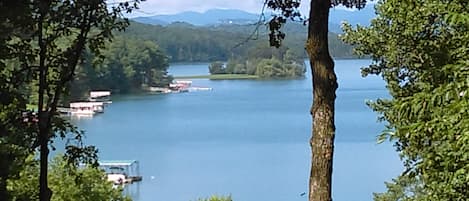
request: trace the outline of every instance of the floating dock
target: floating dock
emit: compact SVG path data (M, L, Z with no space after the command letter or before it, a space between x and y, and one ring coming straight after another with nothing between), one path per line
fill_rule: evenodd
M106 172L108 181L114 182L112 183L116 185L133 184L131 183L142 181L142 177L139 172L139 165L138 161L134 160L108 160L106 161L99 161L99 166Z

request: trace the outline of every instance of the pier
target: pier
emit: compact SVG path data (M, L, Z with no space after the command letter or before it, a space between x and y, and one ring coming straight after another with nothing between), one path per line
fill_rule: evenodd
M112 182L116 185L133 184L131 183L142 181L142 177L140 174L139 169L139 165L138 161L134 160L108 160L106 161L99 161L99 166L106 172L107 176L107 180Z

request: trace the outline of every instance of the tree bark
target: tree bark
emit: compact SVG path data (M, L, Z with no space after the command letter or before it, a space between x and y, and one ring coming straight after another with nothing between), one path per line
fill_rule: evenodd
M39 55L39 78L38 101L38 122L39 132L38 137L40 153L40 163L39 186L39 201L50 201L51 195L52 193L48 186L48 182L47 178L48 172L48 156L49 152L48 145L50 130L48 125L49 113L47 112L48 108L45 107L45 93L47 82L47 73L48 69L46 64L47 48L43 34L43 28L44 18L46 14L48 7L50 3L46 1L40 3L39 7L40 11L40 15L38 21L38 45L40 50Z
M6 181L8 177L8 175L4 176L3 174L0 178L0 198L2 198L6 200L10 200L10 197L7 190L7 181Z
M329 53L328 44L328 25L329 11L331 4L330 0L311 0L311 4L309 17L308 38L306 45L306 50L309 56L312 73L313 91L313 104L311 108L312 122L312 135L310 143L312 154L312 159L309 186L309 201L332 201L331 191L332 189L332 174L334 143L335 129L334 120L335 100L336 96L335 92L338 86L336 76L334 70L334 63Z

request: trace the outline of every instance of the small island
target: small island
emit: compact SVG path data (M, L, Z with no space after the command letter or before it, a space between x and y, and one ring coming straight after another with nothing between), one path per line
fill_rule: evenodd
M244 55L230 58L226 64L222 62L212 62L209 66L209 71L211 75L203 78L226 79L294 79L303 78L306 71L303 58L288 47L280 48L273 48L266 45L259 45L252 48Z

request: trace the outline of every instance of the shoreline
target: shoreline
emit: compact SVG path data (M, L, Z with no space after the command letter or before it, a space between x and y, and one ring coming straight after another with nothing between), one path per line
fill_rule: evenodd
M175 80L180 79L201 79L220 80L229 80L248 79L259 79L260 77L256 75L238 74L216 74L214 75L197 75L179 76L175 76L174 78Z

